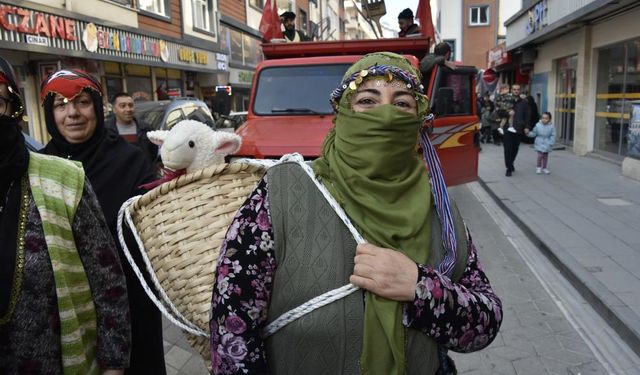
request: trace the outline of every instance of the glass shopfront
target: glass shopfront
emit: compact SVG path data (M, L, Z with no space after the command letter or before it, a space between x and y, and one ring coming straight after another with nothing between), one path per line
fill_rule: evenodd
M184 96L184 91L182 85L182 75L181 70L160 68L154 68L156 76L156 83L157 87L156 92L158 95L158 99L161 100Z
M126 64L125 67L127 90L134 100L135 101L150 101L154 98L153 94L151 76L151 68L147 66L130 64Z
M633 40L613 45L599 50L597 82L595 126L595 150L602 151L614 155L627 156L627 137L631 112L632 102L640 99L640 39Z
M572 56L557 60L556 95L555 93L556 108L554 117L558 132L558 141L569 146L573 144L575 119L576 97L576 82L577 56Z

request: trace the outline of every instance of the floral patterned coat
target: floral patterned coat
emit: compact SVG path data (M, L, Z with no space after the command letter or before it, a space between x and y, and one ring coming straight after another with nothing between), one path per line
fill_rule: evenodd
M262 331L267 322L267 314L277 261L274 256L274 244L269 207L267 178L265 177L239 210L226 235L218 262L215 286L212 299L212 318L210 322L212 370L214 374L270 374ZM459 282L455 283L428 265L418 265L419 274L413 302L405 303L403 323L406 327L419 330L450 350L461 352L472 352L484 348L495 338L502 320L502 307L479 263L475 247L470 243L469 253L464 273Z

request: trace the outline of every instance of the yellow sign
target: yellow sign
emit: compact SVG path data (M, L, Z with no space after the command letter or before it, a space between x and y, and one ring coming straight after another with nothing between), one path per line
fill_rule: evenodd
M183 62L191 63L195 63L203 65L208 65L208 57L207 53L194 51L188 48L182 47L178 49L178 59Z

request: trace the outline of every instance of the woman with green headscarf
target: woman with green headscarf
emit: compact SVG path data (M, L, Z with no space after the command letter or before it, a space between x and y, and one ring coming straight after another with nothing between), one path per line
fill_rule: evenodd
M365 56L351 67L330 98L336 112L335 126L324 142L322 156L313 163L313 171L342 210L335 210L298 163L283 163L271 168L238 212L226 236L218 263L210 321L213 374L455 374L455 367L445 350L469 352L484 348L496 337L502 318L502 308L477 260L476 250L457 211L450 204L435 155L425 134L421 138L429 168L425 168L416 147L429 104L420 84L420 73L403 56L382 52ZM324 293L335 290L349 283L361 289L316 309L285 325L272 335L271 327L283 317L291 317L291 310ZM352 224L367 242L358 245L349 229ZM343 219L335 212L343 210L348 217Z

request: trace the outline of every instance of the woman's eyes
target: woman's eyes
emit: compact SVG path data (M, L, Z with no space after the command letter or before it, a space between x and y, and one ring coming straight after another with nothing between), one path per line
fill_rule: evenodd
M371 98L367 97L359 99L356 102L357 105L366 106L370 106L374 105L378 103L377 101ZM393 105L404 109L409 108L413 108L413 106L408 100L400 99L393 102Z
M394 105L405 108L411 108L411 106L408 102L404 101L398 101L394 103Z
M363 105L370 105L375 104L375 101L373 99L369 98L360 98L356 103L356 104Z

